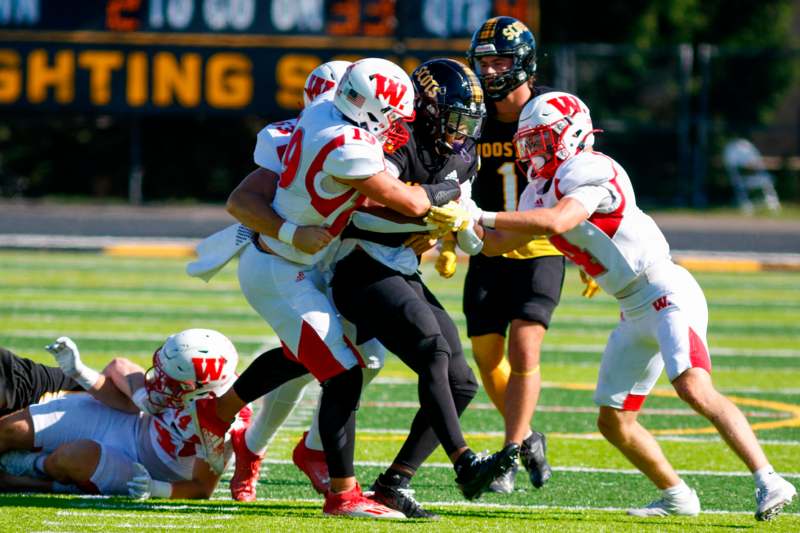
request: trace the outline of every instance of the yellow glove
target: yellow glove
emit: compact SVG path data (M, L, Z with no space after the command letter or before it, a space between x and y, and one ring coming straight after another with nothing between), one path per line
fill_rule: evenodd
M448 239L443 241L441 250L436 262L435 267L436 271L443 277L447 279L451 278L456 273L457 257L455 250L456 241Z
M587 298L591 298L595 296L601 290L600 287L594 279L583 271L584 270L579 269L580 279L585 285L581 295Z
M457 203L452 201L441 207L432 206L423 220L429 224L435 224L439 229L447 231L465 231L472 223L472 218L468 210L467 210Z

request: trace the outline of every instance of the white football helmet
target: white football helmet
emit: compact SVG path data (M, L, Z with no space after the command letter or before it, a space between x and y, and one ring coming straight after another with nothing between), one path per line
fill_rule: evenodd
M594 129L588 107L576 96L562 92L547 92L528 102L522 110L519 120L517 132L514 137L518 162L529 179L537 178L551 178L561 163L578 153L586 147L593 146L595 132L602 131Z
M219 332L207 329L189 329L168 337L164 344L153 355L153 365L145 374L145 384L150 402L158 407L178 408L185 405L189 400L212 392L219 394L233 382L238 362L238 353L230 340Z
M305 108L319 97L324 94L333 96L334 92L351 62L334 60L322 64L318 66L310 73L305 82L303 97Z
M378 58L366 58L351 64L340 83L334 98L334 104L341 113L360 127L374 135L381 141L386 152L390 153L407 143L409 135L408 130L402 126L402 121L411 122L414 118L414 88L408 75L400 67L389 61Z

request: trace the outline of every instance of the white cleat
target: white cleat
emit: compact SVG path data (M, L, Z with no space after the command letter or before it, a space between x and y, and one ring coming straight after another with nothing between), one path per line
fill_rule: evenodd
M756 489L756 495L757 509L755 515L756 519L762 521L770 520L777 516L786 505L790 504L797 494L796 488L790 483L782 478L780 478L772 483L770 487Z
M701 508L699 500L695 491L691 489L688 494L673 498L668 499L662 498L652 502L643 508L631 509L627 510L628 515L640 517L660 517L672 515L691 516L697 516L700 512Z

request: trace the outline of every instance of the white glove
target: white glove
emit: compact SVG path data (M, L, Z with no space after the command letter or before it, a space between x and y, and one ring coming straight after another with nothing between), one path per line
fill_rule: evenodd
M44 348L53 355L64 374L78 382L84 389L90 390L100 377L97 372L83 364L76 344L69 337L63 336L58 338L55 342Z
M151 498L169 498L171 494L171 483L153 480L146 468L141 463L134 463L132 477L127 483L129 496L135 499L144 500Z

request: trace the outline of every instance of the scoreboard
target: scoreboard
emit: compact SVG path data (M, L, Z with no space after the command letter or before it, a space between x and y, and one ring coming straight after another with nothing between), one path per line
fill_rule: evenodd
M393 60L409 71L422 61L435 56L463 58L473 31L486 19L497 14L516 16L538 31L538 0L0 0L0 109L113 113L253 113L267 115L301 108L303 82L310 71L322 61L378 56Z

